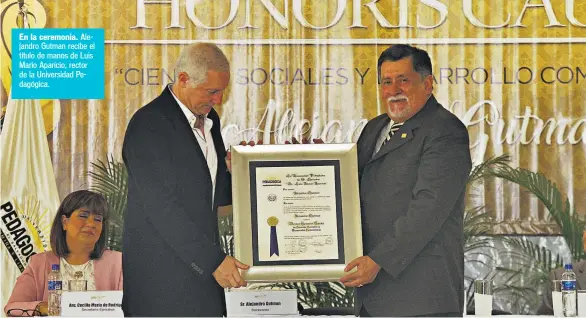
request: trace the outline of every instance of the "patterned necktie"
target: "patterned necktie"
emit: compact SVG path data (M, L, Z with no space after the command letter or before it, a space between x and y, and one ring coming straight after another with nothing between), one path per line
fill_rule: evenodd
M199 129L199 130L203 129L205 121L206 116L204 115L198 115L196 114L195 116L196 118L195 122L193 126L194 129Z
M388 143L396 131L398 131L403 124L404 123L393 123L381 147Z

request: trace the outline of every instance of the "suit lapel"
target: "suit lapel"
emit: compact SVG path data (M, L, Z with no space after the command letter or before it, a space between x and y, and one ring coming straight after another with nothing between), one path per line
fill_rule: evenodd
M359 162L360 167L359 171L362 171L363 166L371 160L374 151L379 137L382 130L390 121L389 117L385 114L384 114L374 119L373 126L369 133L364 135L364 139L363 143L364 147L364 151L360 151L360 155Z
M213 122L213 126L211 132L212 137L217 156L218 172L221 165L223 158L225 150L226 151L224 143L221 137L221 131L219 115L216 111L212 108L208 116Z
M204 169L207 173L208 179L211 186L211 176L207 167L207 163L205 157L197 140L193 132L193 128L189 124L189 122L179 105L171 93L170 87L166 87L162 94L162 98L163 96L166 104L169 104L169 114L173 117L173 121L177 123L176 127L178 132L179 133L189 139L195 149L196 154L198 162L202 162L206 165L206 169Z
M212 137L216 153L217 165L216 174L215 178L216 182L214 198L218 198L218 192L220 188L219 183L222 182L221 174L225 172L221 170L227 170L227 166L225 166L224 162L226 154L225 146L222 138L221 131L219 114L212 108L208 116L213 122L213 126L211 132ZM214 204L218 200L214 200Z
M391 140L384 145L380 149L371 160L372 161L376 160L395 150L411 140L413 137L413 131L419 127L419 122L412 121L408 121L396 131Z
M383 146L381 148L378 153L375 154L369 162L374 161L388 154L409 142L414 138L417 130L422 124L428 116L429 116L437 109L438 105L436 100L432 94L421 110L411 118L407 120L393 136L389 142Z

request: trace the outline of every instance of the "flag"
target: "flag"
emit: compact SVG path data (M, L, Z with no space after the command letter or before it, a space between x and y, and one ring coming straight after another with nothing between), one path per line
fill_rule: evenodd
M41 106L38 100L13 100L9 97L8 103L0 136L0 230L2 251L0 257L2 284L1 304L3 308L8 300L17 278L26 267L31 256L50 249L50 231L53 219L60 202L51 160Z

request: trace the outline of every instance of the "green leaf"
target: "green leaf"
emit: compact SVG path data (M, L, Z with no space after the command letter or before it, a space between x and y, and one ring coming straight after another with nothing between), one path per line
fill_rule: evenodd
M495 168L487 169L486 173L518 184L526 189L534 195L547 209L551 217L559 227L569 248L574 261L581 260L584 256L584 248L582 238L586 223L571 206L568 199L563 200L562 196L555 183L550 180L544 175L540 173L531 171L521 168L514 168L502 165Z
M494 169L495 167L508 166L510 159L509 155L504 154L497 157L492 157L481 163L473 168L470 174L467 182L469 185L481 179L491 176L491 175L486 173L491 169Z
M128 177L125 165L121 162L117 162L111 157L108 161L104 162L100 160L91 163L92 170L87 173L91 181L90 190L100 193L105 197L110 207L109 223L108 234L107 247L113 250L122 251L122 235L124 214L127 207L127 200L128 186L127 181Z

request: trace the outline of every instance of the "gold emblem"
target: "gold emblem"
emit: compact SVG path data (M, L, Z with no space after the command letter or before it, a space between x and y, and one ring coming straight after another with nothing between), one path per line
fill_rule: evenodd
M279 221L277 217L271 216L273 217L269 217L267 220L268 225L272 227L277 225Z
M28 0L24 1L16 0L3 0L0 4L0 12L2 15L2 26L0 36L4 43L12 43L12 29L17 28L44 28L47 23L47 13L42 3L38 0ZM8 103L8 96L10 92L13 79L11 67L11 56L13 55L10 45L0 46L0 58L3 62L0 68L0 88L2 91L2 98L0 101L0 119L5 115ZM55 129L61 116L61 106L59 100L45 100L38 100L41 105L46 133L48 135Z

